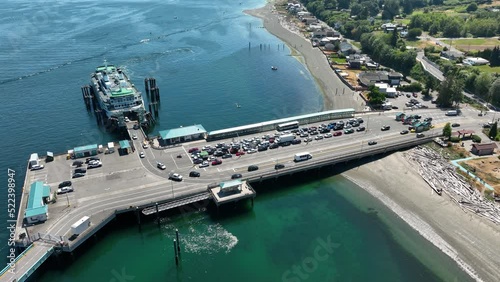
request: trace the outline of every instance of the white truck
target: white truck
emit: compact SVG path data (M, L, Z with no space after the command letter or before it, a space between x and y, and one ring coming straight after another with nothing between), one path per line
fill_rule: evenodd
M312 155L308 152L302 152L304 153L299 153L295 154L294 159L295 162L298 162L308 160L312 158Z
M293 134L284 134L286 135L281 135L278 140L278 143L281 144L288 142L292 142L295 138L295 135Z
M72 225L71 228L72 236L77 236L84 232L90 225L91 224L90 219L90 217L86 216L83 217Z
M445 115L448 116L456 116L458 115L458 111L456 110L449 110L451 111L447 111Z

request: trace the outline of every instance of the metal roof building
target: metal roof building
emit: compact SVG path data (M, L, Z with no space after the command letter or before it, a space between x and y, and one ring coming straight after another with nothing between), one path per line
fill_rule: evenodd
M98 145L96 144L93 144L89 145L77 147L74 148L74 154L76 158L88 157L89 156L97 155L98 149Z
M159 131L160 139L159 137L159 142L161 146L173 145L173 144L202 139L206 138L207 132L201 124L195 125L170 129Z
M38 181L31 184L30 189L27 207L25 211L25 218L28 224L46 221L48 217L48 208L45 204L50 196L50 187L42 182Z
M298 121L300 125L328 120L354 117L355 109L351 108L346 109L325 111L321 112L308 114L285 118L274 120L242 126L219 130L209 132L207 140L214 140L226 138L237 137L244 135L253 134L265 131L275 130L278 125L294 121Z
M120 148L119 147L119 152L121 155L125 155L131 153L132 149L129 141L127 140L122 140L118 142L120 143L119 144Z

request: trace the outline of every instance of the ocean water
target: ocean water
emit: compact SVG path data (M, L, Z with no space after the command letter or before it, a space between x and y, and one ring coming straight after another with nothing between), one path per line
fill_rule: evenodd
M129 1L125 0L91 1L22 1L12 0L0 6L0 123L3 127L1 141L3 149L0 161L2 187L7 187L7 169L14 169L19 201L27 159L33 151L43 155L48 151L60 153L77 146L95 143L103 144L117 138L97 127L92 114L87 113L81 97L80 87L89 83L89 74L105 60L123 68L140 90L145 77L155 77L161 93L160 117L153 133L163 129L201 123L208 131L272 119L314 112L323 110L323 98L307 69L292 57L283 43L263 29L261 20L243 14L243 10L263 6L263 0L239 1ZM464 281L466 277L457 266L358 187L338 176L308 180L297 184L292 182L279 184L268 192L266 186L261 188L254 209L242 208L227 212L230 216L215 217L210 210L174 216L163 220L160 229L153 223L146 223L140 232L136 226L126 225L106 234L69 266L60 269L49 266L35 277L37 281L89 281L89 277L97 281L119 281L123 273L134 277L134 281L178 280L269 281L430 281L449 280ZM179 228L184 246L181 269L174 268L172 257L172 236L174 228ZM7 242L6 223L9 215L0 212L0 242ZM7 203L7 188L0 192L0 198ZM335 247L317 249L329 242ZM1 243L3 255L7 253L6 244ZM271 71L272 64L279 67L279 71ZM419 252L424 245L427 253Z

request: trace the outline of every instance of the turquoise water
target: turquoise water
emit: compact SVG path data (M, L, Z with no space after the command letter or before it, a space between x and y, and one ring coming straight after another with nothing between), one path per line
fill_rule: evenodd
M319 181L303 176L306 180L298 184L269 182L255 186L258 194L253 209L248 201L235 207L228 206L217 215L215 209L210 208L206 211L176 214L163 218L159 227L153 222L145 223L140 230L135 223L116 231L108 233L93 243L90 251L84 253L68 268L61 271L53 264L38 281L88 281L88 274L99 277L99 281L109 281L120 276L133 277L130 281L363 281L470 281L468 277L448 258L371 197L341 177L332 177ZM175 229L179 230L182 248L180 265L176 268L172 241L175 237ZM121 219L120 223L136 221L133 216L127 219ZM423 249L425 253L415 257L412 253Z
M160 88L162 100L159 121L154 131L198 123L212 130L323 110L323 99L311 76L278 39L266 32L259 20L243 14L242 10L262 6L262 0L241 2L223 1L77 1L61 0L40 2L10 1L0 7L0 90L2 96L0 122L3 126L1 170L15 169L18 200L27 159L34 152L44 155L46 151L61 153L76 146L96 143L103 144L117 138L98 128L92 115L87 113L81 97L80 87L89 82L89 75L104 59L123 68L141 90L144 77L155 77ZM175 280L180 281L236 281L411 281L468 280L455 264L363 191L343 178L326 176L298 183L268 183L257 189L259 193L254 207L226 208L219 217L213 210L170 216L158 227L152 222L144 224L140 232L132 219L122 219L86 248L81 250L73 263L60 268L52 261L38 275L37 281L123 281L123 274L135 277L133 281ZM173 265L172 237L174 228L179 228L183 243L182 263L179 269ZM0 213L0 227L5 230L6 214ZM329 241L333 244L332 250L318 247ZM7 242L8 235L5 231L0 234L0 242ZM7 173L0 175L0 183L7 183ZM270 65L278 65L279 71L271 72ZM6 189L0 195L7 201ZM5 243L1 253L7 253ZM261 50L259 44L268 46Z

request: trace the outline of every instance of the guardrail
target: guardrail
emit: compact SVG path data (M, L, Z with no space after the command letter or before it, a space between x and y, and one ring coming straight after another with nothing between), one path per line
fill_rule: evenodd
M28 252L33 246L33 244L31 244L20 254L15 258L14 263L14 264ZM1 271L0 272L0 277L8 271L11 267L12 266L8 265Z
M40 265L54 252L54 247L50 247L45 254L33 264L32 265L29 269L16 280L14 281L18 282L22 282L26 280L31 274L33 274Z
M319 159L321 160L314 159L314 162L304 161L304 165L297 165L293 167L286 167L282 169L276 170L273 172L266 172L259 175L247 178L247 182L252 182L265 180L278 177L279 176L296 173L339 163L362 158L371 155L376 155L407 148L419 145L433 140L437 136L431 135L433 136L425 136L409 142L407 141L382 147L378 146L378 147L367 146L367 148L359 152L353 153L348 153L335 156L330 159Z

